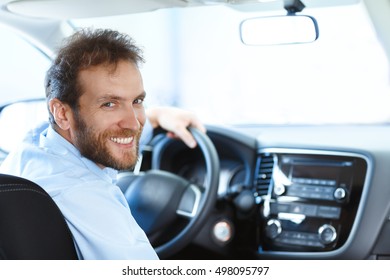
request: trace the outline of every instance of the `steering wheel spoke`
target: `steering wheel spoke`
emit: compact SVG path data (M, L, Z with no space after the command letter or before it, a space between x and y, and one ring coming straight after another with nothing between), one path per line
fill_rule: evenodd
M198 212L199 210L202 194L201 188L194 184L190 184L184 193L179 203L178 209L177 209L176 213L180 216L187 218L194 218Z

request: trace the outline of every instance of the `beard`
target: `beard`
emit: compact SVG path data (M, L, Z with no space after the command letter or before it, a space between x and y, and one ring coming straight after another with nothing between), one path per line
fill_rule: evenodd
M143 128L142 124L138 131L128 129L105 131L101 133L96 132L94 128L87 125L85 121L79 116L75 116L76 124L76 129L75 133L74 144L79 150L81 155L98 164L118 170L132 170L137 162L139 154L139 142ZM133 136L134 148L123 150L120 156L115 157L113 153L108 147L107 143L111 137L130 137Z

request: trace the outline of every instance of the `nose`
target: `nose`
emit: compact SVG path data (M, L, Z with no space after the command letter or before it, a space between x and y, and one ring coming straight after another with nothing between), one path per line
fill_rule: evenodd
M119 125L121 128L135 130L139 130L140 128L143 123L145 117L144 116L145 114L143 108L141 111L139 108L135 108L132 106L125 106L122 111L121 118Z

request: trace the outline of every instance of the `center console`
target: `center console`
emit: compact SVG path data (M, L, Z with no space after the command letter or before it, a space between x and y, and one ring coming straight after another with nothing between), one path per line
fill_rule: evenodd
M327 252L338 249L346 243L356 218L364 187L369 163L368 159L363 155L351 153L316 151L286 149L265 149L260 151L258 159L255 177L255 189L259 207L258 242L258 252L270 254L284 252Z

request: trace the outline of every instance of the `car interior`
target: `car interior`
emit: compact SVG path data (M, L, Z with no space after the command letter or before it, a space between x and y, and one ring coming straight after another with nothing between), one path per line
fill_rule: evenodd
M91 0L27 1L0 0L0 24L33 46L50 61L54 56L59 42L78 28L91 24L113 28L120 24L129 25L145 44L145 54L152 64L144 68L145 84L159 84L151 87L151 102L192 109L202 117L214 117L206 122L207 134L189 128L199 146L191 150L181 141L166 136L166 131L156 129L152 140L145 146L135 169L121 172L118 184L128 202L133 215L144 231L161 259L176 260L242 259L247 260L390 260L390 112L386 102L390 101L390 0L288 0L262 1L240 0L230 1L216 0L104 1L97 5ZM0 259L78 259L72 237L59 210L44 189L27 179L0 174ZM31 126L47 117L43 91L31 91L29 96L0 91L0 110L0 163ZM332 6L340 8L341 24L349 25L346 36L361 38L363 31L353 24L344 8L357 6L362 9L381 51L362 53L359 44L350 43L344 56L332 60L333 53L342 52L336 43L330 44L325 57L318 51L306 54L306 46L320 45L328 33L319 11L331 11ZM199 12L208 17L204 9L211 9L210 15L221 21L217 27L201 26ZM310 78L297 67L301 64L311 72L321 69L320 58L332 64L331 72L317 72ZM235 18L225 23L219 11L220 6ZM225 36L234 36L236 41L224 45L216 39ZM158 37L157 50L148 52L150 38ZM177 33L157 34L164 23ZM358 75L343 66L344 62L364 71ZM190 17L190 11L194 11L194 24L188 24L183 20ZM155 33L143 34L143 25L148 25ZM313 69L305 66L304 57L314 64ZM281 52L276 59L270 55L271 49ZM153 15L163 20L154 26ZM263 92L258 85L264 82L267 87ZM175 56L181 58L171 63L166 63ZM180 41L181 31L189 35ZM268 84L269 75L278 78ZM259 65L273 62L262 70ZM205 34L205 29L212 29L215 33ZM301 113L291 121L288 116ZM182 96L173 94L181 91L187 94ZM181 80L171 86L168 81ZM197 67L206 73L198 75ZM252 60L257 66L247 67ZM165 47L173 49L165 55ZM247 77L255 84L245 83ZM233 53L233 48L238 48L239 54ZM166 68L175 69L172 75ZM128 22L125 15L133 15ZM373 74L373 81L365 77ZM183 47L193 45L188 51ZM290 54L287 47L294 48Z

